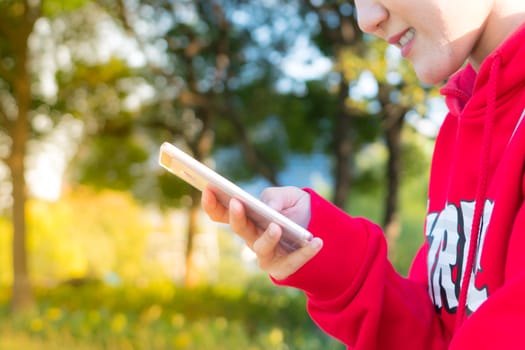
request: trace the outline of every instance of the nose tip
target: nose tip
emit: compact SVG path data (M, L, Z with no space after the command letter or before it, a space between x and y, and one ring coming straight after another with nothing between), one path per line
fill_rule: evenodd
M357 19L359 28L364 32L372 34L376 33L380 26L382 22L388 18L388 12L382 5L375 3L370 4L361 4L361 6L356 6L357 14Z

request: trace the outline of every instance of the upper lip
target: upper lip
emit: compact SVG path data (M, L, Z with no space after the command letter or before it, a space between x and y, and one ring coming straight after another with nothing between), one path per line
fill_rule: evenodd
M406 29L392 36L388 37L387 42L394 45L399 45L399 40L411 29L409 28Z

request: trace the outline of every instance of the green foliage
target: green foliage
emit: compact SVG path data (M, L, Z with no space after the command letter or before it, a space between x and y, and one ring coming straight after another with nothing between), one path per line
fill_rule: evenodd
M64 13L65 12L73 11L81 7L90 2L90 0L42 0L42 13L47 17L53 17Z
M150 155L146 149L143 141L137 137L129 136L116 136L103 134L92 139L84 145L85 153L78 155L75 171L77 175L76 181L83 184L88 184L98 188L110 188L118 190L126 190L131 189L139 182L147 177L146 163L149 159Z
M73 57L75 61L72 67L66 67L56 72L56 80L58 87L56 102L52 107L63 113L69 113L83 120L87 126L87 132L89 136L99 133L114 135L130 134L135 115L126 106L125 99L135 92L135 88L141 84L142 80L134 70L128 66L127 62L115 57L110 57L106 62L98 62L94 57L89 57Z
M160 202L162 207L170 208L168 207L187 208L191 203L191 198L190 196L191 186L172 174L166 171L165 171L157 177L158 190L162 193L163 200Z
M330 92L327 88L328 83L324 79L305 82L307 94L298 96L291 94L281 95L277 101L279 102L277 112L284 124L290 148L293 152L304 153L310 153L315 147L317 151L327 151L331 144L333 137L332 119L336 111L337 102L336 95Z
M329 350L343 349L342 345L322 333L309 319L305 312L304 297L296 293L291 293L271 285L267 279L244 288L218 288L208 287L187 290L168 284L162 284L144 288L130 287L113 288L102 285L92 285L77 287L65 285L51 289L37 289L37 296L39 307L37 312L31 315L10 317L5 307L0 308L0 347L5 348L4 344L32 344L31 349L44 349L46 345L64 346L77 349L121 349L125 348L140 349L226 349L230 350L261 349L290 349L313 350L321 348Z

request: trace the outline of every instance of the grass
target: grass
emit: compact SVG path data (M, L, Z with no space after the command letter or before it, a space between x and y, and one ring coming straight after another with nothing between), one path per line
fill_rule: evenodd
M153 349L216 350L309 349L343 350L343 346L320 331L309 319L304 309L304 300L301 294L257 282L246 288L205 287L193 289L178 288L168 284L139 288L128 286L116 288L103 285L89 285L80 287L62 286L51 289L37 289L38 308L33 313L24 315L11 315L6 308L7 300L3 301L0 311L0 349Z

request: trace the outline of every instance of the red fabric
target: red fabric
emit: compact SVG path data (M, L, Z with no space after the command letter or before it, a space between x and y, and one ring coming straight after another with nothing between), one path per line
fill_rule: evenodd
M311 190L312 216L308 230L325 241L322 251L295 274L284 280L274 283L303 289L308 299L308 312L320 327L352 349L525 349L525 255L523 251L525 247L525 122L520 122L525 110L525 25L485 60L477 75L469 65L453 77L443 89L449 111L437 139L432 163L424 243L414 260L408 277L399 276L388 261L384 236L380 228L366 219L350 217ZM467 264L468 250L472 247L471 264ZM473 222L479 229L472 235ZM457 322L458 309L463 317ZM473 220L475 210L479 221ZM479 182L485 177L485 184Z

